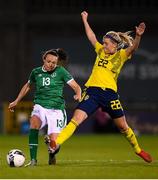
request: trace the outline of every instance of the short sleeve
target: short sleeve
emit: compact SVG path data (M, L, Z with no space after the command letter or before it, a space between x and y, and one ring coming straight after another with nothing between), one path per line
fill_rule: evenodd
M97 54L101 51L103 50L103 45L101 44L97 41L95 45L95 51Z
M126 53L126 50L125 49L121 49L120 52L121 59L124 61L128 61L126 60L131 59L131 55L128 57Z
M35 74L33 69L29 76L28 81L30 84L35 83Z
M64 68L62 68L62 72L64 81L66 83L70 82L69 81L74 79L70 73Z

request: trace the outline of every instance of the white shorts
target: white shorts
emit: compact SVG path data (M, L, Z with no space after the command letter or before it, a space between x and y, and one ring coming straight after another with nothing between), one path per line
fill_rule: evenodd
M42 124L40 128L41 130L45 125L49 125L48 126L47 134L49 135L53 133L60 133L62 129L66 126L67 122L67 118L66 111L64 110L48 109L45 108L37 104L35 104L33 110L31 114L31 118L34 115L38 117L41 120Z

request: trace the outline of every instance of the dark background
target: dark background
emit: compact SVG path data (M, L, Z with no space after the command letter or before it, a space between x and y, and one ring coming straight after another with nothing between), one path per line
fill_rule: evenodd
M34 67L42 65L41 53L46 50L60 47L65 49L69 55L69 63L67 67L79 84L83 87L91 71L95 58L95 54L93 48L87 39L81 19L80 13L85 9L89 14L89 22L97 37L101 41L103 36L106 32L111 30L118 31L124 31L135 30L135 26L144 21L146 24L146 30L142 38L139 48L133 56L131 60L125 64L118 81L119 87L119 93L124 107L131 122L151 122L148 124L153 124L157 122L158 108L158 44L157 46L158 38L158 0L13 0L0 0L0 80L1 84L0 89L0 103L9 102L14 100L23 84L26 82L31 71ZM73 94L71 88L65 87L65 95L69 114L75 106L72 96ZM33 92L24 98L24 100L33 100ZM139 119L134 121L133 118ZM158 132L158 128L154 131Z

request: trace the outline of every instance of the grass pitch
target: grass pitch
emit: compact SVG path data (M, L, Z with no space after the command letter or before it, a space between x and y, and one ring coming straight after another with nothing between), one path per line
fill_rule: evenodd
M50 166L47 164L48 158L47 150L46 146L43 141L43 137L39 136L38 162L38 166L34 167L28 167L12 168L7 165L6 159L6 155L9 150L14 149L21 149L25 153L26 157L26 162L30 161L29 160L28 141L28 136L0 136L0 179L35 179L33 178L42 179L85 179L92 178L99 179L114 178L112 179L118 178L122 179L124 178L129 179L127 178L147 179L158 178L158 136L151 136L143 135L138 138L140 144L144 149L152 154L154 161L149 164L145 162L137 156L135 154L129 144L123 136L119 134L111 135L113 134L106 134L102 135L75 135L71 137L68 141L63 144L59 154L57 156L57 166Z

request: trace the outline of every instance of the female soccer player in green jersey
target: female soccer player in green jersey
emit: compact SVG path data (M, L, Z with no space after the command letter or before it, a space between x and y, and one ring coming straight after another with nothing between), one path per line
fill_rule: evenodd
M75 110L73 117L67 126L63 129L59 135L56 140L51 143L52 150L56 151L60 145L70 137L73 133L78 125L80 124L99 108L108 113L112 118L114 122L119 129L121 133L123 133L129 142L132 146L136 154L142 158L147 162L152 162L152 158L150 155L140 148L135 135L132 129L128 125L124 113L123 109L121 105L117 91L117 79L121 69L123 65L131 56L138 47L142 36L145 30L145 23L140 23L138 27L135 28L135 34L136 34L134 39L129 35L130 31L125 33L112 31L106 33L103 37L103 44L99 43L87 20L89 14L85 11L81 13L82 19L85 29L86 34L89 40L95 49L96 55L96 59L90 77L85 85L87 89L83 94L82 99Z
M68 71L63 67L57 64L67 60L67 56L65 52L61 49L52 49L45 52L43 56L43 66L33 69L31 73L28 81L22 88L15 101L9 104L9 109L14 112L14 109L18 103L30 90L33 83L36 89L35 91L34 104L33 110L31 115L30 124L29 140L30 154L31 161L27 165L33 166L37 164L37 155L38 139L38 135L39 129L43 128L46 125L48 125L48 134L51 140L55 140L60 132L66 124L67 119L65 109L65 104L63 96L63 88L66 83L73 89L75 93L74 98L76 100L81 100L81 88L76 82ZM56 164L55 154L49 151L49 164Z

